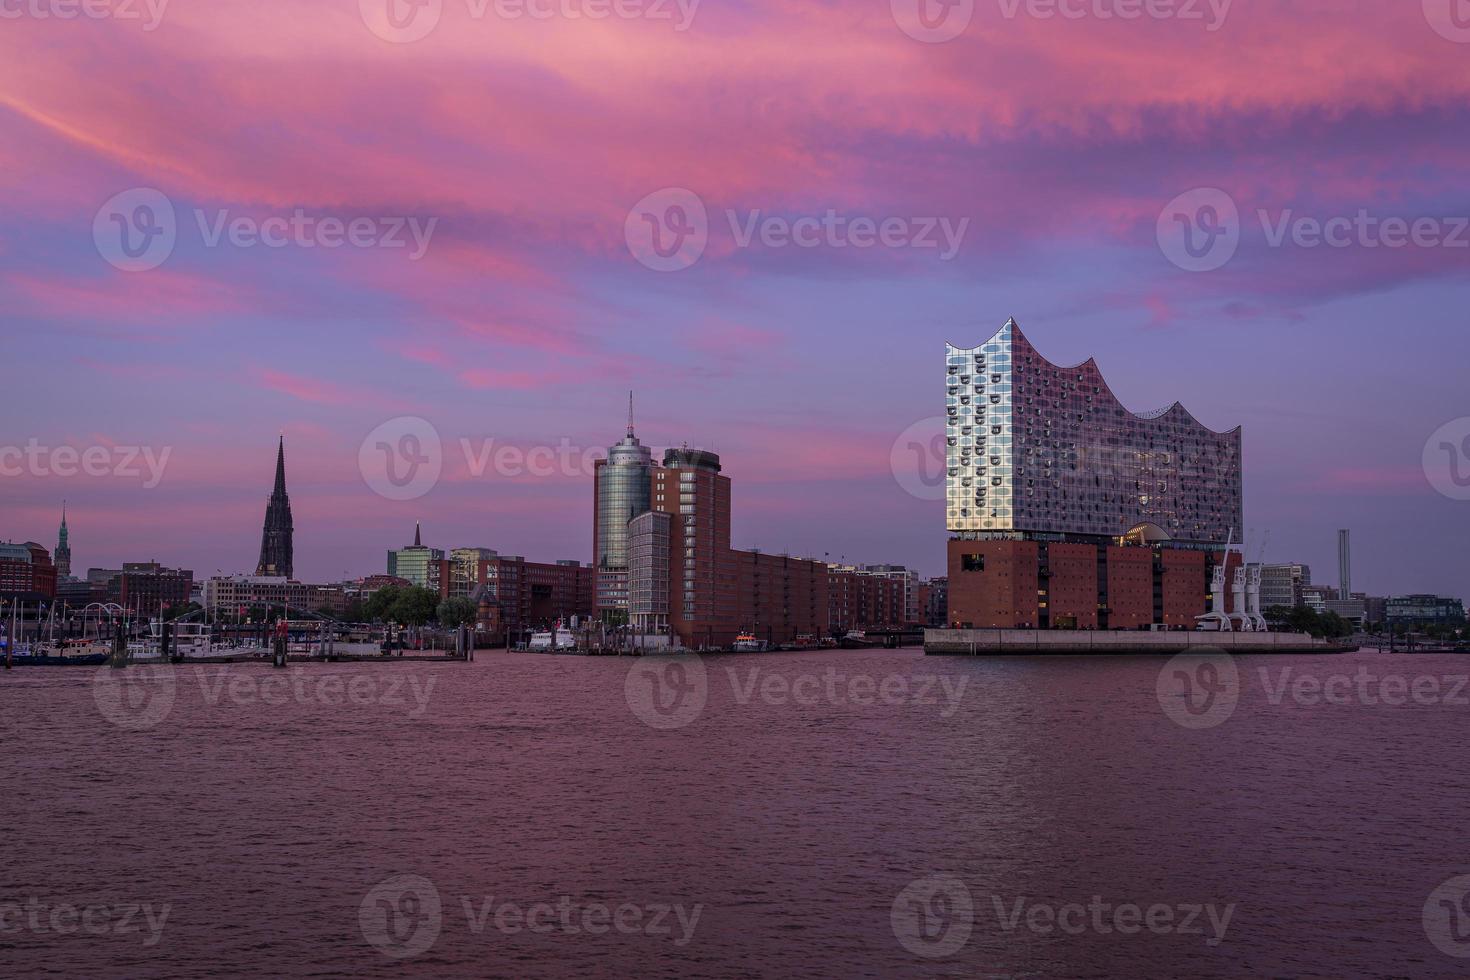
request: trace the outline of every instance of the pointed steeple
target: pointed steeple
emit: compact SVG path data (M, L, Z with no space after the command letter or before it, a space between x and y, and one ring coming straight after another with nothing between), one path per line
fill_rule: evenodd
M278 447L278 456L276 466L274 493L284 495L285 491L284 458L284 438L282 433Z
M262 576L276 576L292 578L294 573L293 537L294 529L285 482L284 463L284 438L282 433L279 440L273 491L267 506L263 528L261 549L256 574Z
M421 531L420 522L416 521L415 528L415 535L413 547L418 548L422 548L421 537Z
M53 559L60 580L70 578L71 556L69 545L69 533L66 518L66 501L63 500L62 514L58 537L58 544L54 554Z

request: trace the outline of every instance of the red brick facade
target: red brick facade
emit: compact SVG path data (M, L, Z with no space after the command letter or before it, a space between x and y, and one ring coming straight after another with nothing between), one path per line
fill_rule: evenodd
M948 618L950 626L980 628L1142 629L1158 622L1172 628L1193 628L1196 617L1207 610L1209 553L1175 548L1091 543L951 539L948 549Z

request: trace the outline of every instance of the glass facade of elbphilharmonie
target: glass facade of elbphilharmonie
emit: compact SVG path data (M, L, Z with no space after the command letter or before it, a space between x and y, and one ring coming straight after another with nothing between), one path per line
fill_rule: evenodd
M1159 412L1133 414L1112 393L1092 359L1070 368L1054 364L1036 351L1012 319L984 343L969 349L946 346L947 527L952 533L980 538L1007 534L1121 537L1141 527L1181 545L1223 545L1232 534L1238 543L1241 535L1241 429L1218 433L1197 422L1178 402Z

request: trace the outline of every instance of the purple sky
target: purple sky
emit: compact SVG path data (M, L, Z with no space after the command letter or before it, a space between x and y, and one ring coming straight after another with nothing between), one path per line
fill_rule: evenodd
M591 481L576 471L517 475L495 447L598 449L621 436L627 388L638 390L638 434L656 447L685 442L719 451L734 485L735 546L943 570L943 505L907 493L889 462L901 432L943 412L943 343L976 344L1013 314L1045 357L1070 364L1095 355L1115 392L1134 411L1181 402L1211 428L1244 427L1246 528L1270 534L1267 561L1309 561L1319 582L1336 583L1336 528L1353 529L1356 589L1466 593L1468 504L1438 443L1470 437L1466 391L1470 41L1432 0L1405 3L1236 0L1219 23L1098 17L1118 0L1089 1L1077 19L1044 16L1045 5L977 0L952 9L944 43L929 43L906 3L702 2L685 28L656 17L511 19L451 0L422 39L392 34L370 0L175 2L157 20L18 18L0 34L0 306L7 449L42 446L41 465L0 455L0 537L54 544L61 499L67 498L76 568L155 558L206 573L254 570L278 431L285 431L299 577L316 581L383 571L385 549L408 543L417 518L432 546L479 545L536 559L591 558ZM422 497L388 500L363 477L358 450L374 428L404 415L429 419L443 441L443 476ZM168 454L160 482L115 471L130 445ZM109 458L102 475L56 475L62 445ZM1175 214L1228 233L1191 258ZM669 260L655 252L679 214L694 232ZM356 222L362 244L332 248L331 222ZM1302 219L1339 220L1337 244L1319 243ZM1418 230L1401 246L1384 245L1385 218ZM148 247L140 258L121 252L120 228ZM284 234L280 248L251 242L255 228ZM888 231L866 247L857 218Z

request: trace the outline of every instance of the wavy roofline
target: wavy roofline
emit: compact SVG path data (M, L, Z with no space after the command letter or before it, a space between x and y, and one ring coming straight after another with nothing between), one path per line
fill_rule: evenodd
M1141 413L1129 409L1117 396L1094 357L1088 357L1083 361L1069 365L1057 363L1046 356L1027 337L1014 317L1009 317L1005 323L987 338L970 347L961 347L946 341L946 348L957 353L971 354L997 338L1008 328L1012 328L1016 334L1026 341L1047 364L1059 370L1073 370L1091 365L1098 377L1106 394L1118 408L1139 421L1153 421L1179 413L1196 426L1211 434L1224 436L1241 433L1241 424L1225 430L1217 430L1200 421L1178 400L1163 408Z

